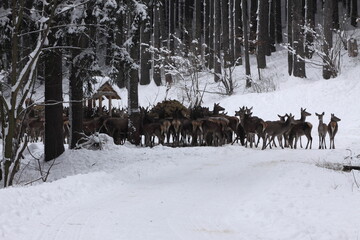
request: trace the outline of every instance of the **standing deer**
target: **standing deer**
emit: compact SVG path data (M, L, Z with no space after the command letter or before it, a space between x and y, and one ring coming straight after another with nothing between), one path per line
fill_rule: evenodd
M318 130L319 140L319 149L326 149L326 143L325 139L327 134L328 128L328 126L324 123L323 122L323 117L325 113L324 112L321 114L315 113L319 120Z
M289 147L289 146L290 140L289 142L290 133L293 127L295 127L295 125L305 123L306 118L307 116L311 116L311 113L307 112L306 109L306 108L301 108L301 118L296 120L295 121L294 126L288 131L284 134L285 142L285 147ZM300 136L300 145L302 148L301 138ZM306 124L310 126L312 127L312 125L310 123ZM300 128L300 126L296 127L299 128ZM304 125L303 125L303 126L307 127ZM311 133L311 128L310 131ZM290 147L292 147L291 145ZM297 140L296 141L297 143Z
M304 123L299 123L293 126L290 131L289 138L289 144L291 148L297 148L297 142L299 138L301 138L302 134L306 136L308 141L307 140L306 150L309 146L310 150L312 146L312 135L311 137L312 124L308 122L302 122ZM293 145L294 138L295 140L294 144Z
M262 148L265 149L269 144L270 150L271 148L271 143L274 142L275 137L277 137L281 136L291 128L293 123L295 122L293 114L287 115L288 114L284 115L288 117L286 121L285 122L279 121L277 121L267 122L267 126L265 129L266 135L266 139L264 140L268 140L268 143ZM283 142L279 140L279 144L282 149L284 148L282 143Z
M331 119L328 125L328 129L327 129L329 134L330 140L330 149L335 149L334 139L336 134L338 130L338 126L337 122L341 120L332 113L331 115Z

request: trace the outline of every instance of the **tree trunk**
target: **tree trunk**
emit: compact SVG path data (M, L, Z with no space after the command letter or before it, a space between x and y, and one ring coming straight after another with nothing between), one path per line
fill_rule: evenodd
M242 11L241 6L241 0L235 0L234 13L234 21L235 41L234 52L236 63L236 65L242 65L241 46L241 39L243 35L242 28L242 19L241 21L242 16L241 11Z
M214 45L214 0L208 0L209 2L209 33L208 31L209 37L209 43L208 47L209 51L209 60L208 64L210 69L213 69L214 65L214 58L215 60L214 50L215 46Z
M251 0L250 11L250 25L249 44L249 49L251 53L254 53L256 49L256 45L257 29L257 21L258 13L257 15L258 9L258 0Z
M357 26L358 10L357 11L358 0L351 0L351 25L355 27Z
M193 49L193 53L197 56L203 55L202 52L202 42L204 39L204 34L202 34L203 17L202 12L202 1L198 0L194 0L194 8L193 15L192 20L193 18L192 26L193 30L192 31L192 37L193 41L192 45Z
M282 21L281 0L272 0L275 1L276 6L275 7L275 15L276 21L275 19L276 28L275 26L276 32L276 39L277 43L281 43L283 42L282 31Z
M216 82L220 81L222 77L221 74L221 54L220 56L221 48L221 38L220 33L221 35L221 8L220 1L216 0L212 0L214 1L214 74L214 81Z
M140 73L141 75L140 80L140 84L143 85L148 85L150 82L151 57L151 53L149 50L151 34L150 18L146 19L148 20L142 22L141 27L141 31L140 35L141 39L141 56L140 61L141 69ZM149 14L152 10L152 4L151 6L148 0L147 2L148 10Z
M298 1L296 0L292 3L294 4L293 9L293 23L292 27L293 31L293 44L295 52L294 59L294 68L293 73L295 77L305 78L306 77L305 70L305 63L304 59L305 55L304 48L304 37L303 30L304 22L303 1Z
M119 18L117 19L116 24L117 31L115 33L115 42L116 46L120 48L123 44L125 40L124 34L125 30L124 23L126 22L124 13L121 13ZM117 65L115 66L118 73L117 72L116 81L117 85L121 88L123 88L126 86L125 82L126 78L125 73L125 63L122 61L118 61Z
M248 27L249 27L248 23L247 4L247 0L242 0L242 18L243 28L244 48L244 55L245 65L246 83L246 87L249 88L251 87L251 74L250 70L249 51L249 38Z
M269 24L268 26L269 21L268 17L269 7L269 2L267 1L263 1L259 0L258 4L259 12L258 26L257 45L257 58L258 68L262 69L266 68L266 55L268 51L269 42L268 39L269 34L268 29Z
M157 86L160 86L162 81L161 78L161 70L160 66L161 64L160 57L161 59L160 52L161 45L160 32L160 9L158 4L155 4L153 8L153 44L155 49L155 53L153 54L154 58L154 64L153 75L154 81Z
M293 15L293 0L287 0L287 27L288 49L289 47L288 54L288 72L290 76L293 74L293 59L294 59L292 51L293 45L293 31L292 27ZM298 0L294 0L296 1Z
M333 45L332 36L332 31L331 29L333 24L332 23L333 18L332 17L333 10L334 0L326 0L324 6L324 16L323 23L324 39L323 50L324 54L323 77L325 79L330 79L333 75L334 74L332 70L331 63L330 55L330 51Z
M133 61L129 71L130 78L128 82L128 112L129 116L128 129L128 139L131 143L136 145L140 145L141 141L140 130L140 116L138 100L138 88L139 78L137 65L139 56L139 49L140 27L141 21L140 16L135 16L134 22L130 23L133 29L132 38L132 43L130 47L130 56Z
M231 61L229 49L230 44L229 29L229 0L221 0L221 31L222 29L220 36L220 50L222 50L224 55L224 67L226 68L230 66Z
M229 0L229 20L230 24L229 25L229 29L230 33L229 38L230 43L229 44L229 48L230 54L229 52L230 58L230 66L234 66L235 62L235 49L234 51L235 45L235 31L234 26L235 28L234 17L234 0Z
M338 1L336 0L334 0L333 7L333 25L332 25L334 29L338 30L340 26L339 25L339 10Z
M271 56L271 52L275 52L276 50L275 44L276 42L276 4L275 0L271 0L270 4L269 5L270 12L269 17L270 21L269 19L269 41L268 39L269 44L267 56Z
M64 151L63 121L62 86L62 57L61 50L54 50L47 53L45 59L45 128L44 155L45 162L56 158L61 155Z
M315 32L315 13L313 8L314 4L314 1L316 2L316 0L310 0L306 0L306 24L309 29L310 27L310 31L308 30L306 31L305 48L305 54L307 58L311 59L314 52L313 48L314 36L313 32Z
M209 56L210 50L209 52L210 46L210 38L209 36L211 16L210 13L210 1L208 0L204 0L203 3L203 33L204 45L203 49L204 59L205 61L204 66L209 67Z

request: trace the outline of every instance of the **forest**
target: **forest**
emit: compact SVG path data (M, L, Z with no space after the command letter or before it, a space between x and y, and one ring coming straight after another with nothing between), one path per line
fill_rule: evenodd
M109 0L66 0L62 1L24 0L17 1L1 0L0 5L0 111L3 155L1 161L1 176L4 186L11 186L29 139L22 134L25 121L34 113L30 110L35 106L43 106L43 117L39 120L44 127L45 161L53 160L64 152L64 123L66 119L69 126L69 148L76 148L83 135L86 120L84 114L84 102L93 91L91 87L97 76L109 76L112 84L128 90L128 102L126 127L128 142L139 145L144 109L139 111L138 87L152 82L159 86L169 86L183 77L191 79L189 109L201 108L203 91L199 87L199 72L211 73L214 82L222 84L222 93L231 96L236 88L233 71L238 66L245 68L246 89L257 83L250 71L250 56L255 56L258 73L267 67L273 53L280 48L288 50L287 68L289 76L306 78L307 65L318 65L321 69L323 79L331 79L338 75L340 64L340 51L346 49L350 55L357 56L357 41L347 33L359 26L358 0L272 0L268 1L242 0ZM36 84L44 84L44 98L40 101L32 97L39 95L35 89ZM69 102L63 102L63 84L69 85ZM68 105L68 115L64 118L64 104Z

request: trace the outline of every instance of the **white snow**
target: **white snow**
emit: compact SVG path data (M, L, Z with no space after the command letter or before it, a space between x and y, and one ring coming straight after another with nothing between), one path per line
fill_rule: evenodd
M27 151L23 162L28 164L16 177L17 186L0 190L0 240L52 240L77 239L81 240L102 239L147 240L192 239L247 239L337 240L342 239L356 240L360 238L360 175L358 171L348 172L337 171L338 164L360 165L360 109L358 105L360 93L360 58L350 59L344 55L340 77L326 81L321 79L321 69L307 68L307 79L296 79L287 75L286 52L276 53L268 60L269 66L263 75L272 78L278 87L277 91L265 93L248 93L240 87L234 96L226 97L218 95L205 94L204 105L211 107L214 102L220 102L232 116L240 106L253 106L254 114L266 120L276 120L277 114L292 113L299 117L301 106L313 114L307 120L313 124L313 142L311 150L299 149L268 149L264 150L245 148L237 144L220 147L202 147L172 148L161 146L151 148L137 147L127 144L120 146L108 144L101 150L68 150L56 160L46 183L39 181L26 185L40 176L36 162ZM335 139L336 149L318 150L317 122L316 112L325 112L324 122L328 123L331 112L340 118L338 134ZM164 100L167 88L151 85L146 87L140 86L140 103L145 106ZM30 144L29 149L34 157L42 156L43 148L42 144ZM168 98L177 98L181 91L179 82L175 84L169 92ZM125 90L121 89L121 106L125 106L127 97ZM236 70L237 79L243 77L243 66ZM204 74L201 81L212 82L212 76ZM48 170L52 163L41 163L43 171ZM217 88L214 83L208 88Z

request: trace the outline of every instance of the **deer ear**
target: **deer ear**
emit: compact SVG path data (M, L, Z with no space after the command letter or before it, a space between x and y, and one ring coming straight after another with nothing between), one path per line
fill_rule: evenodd
M326 113L324 112L321 114L324 115Z

